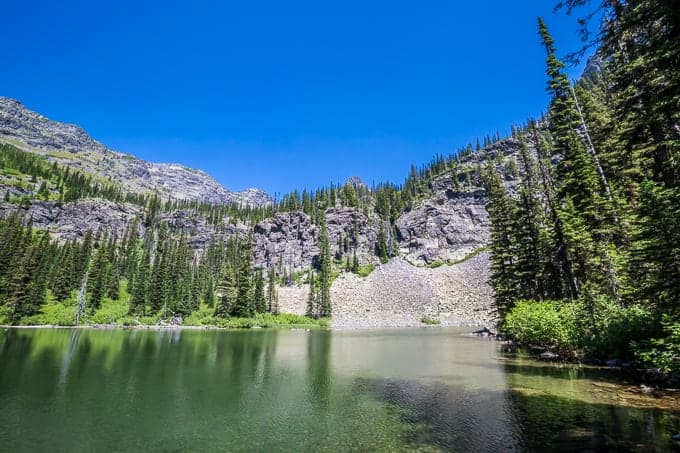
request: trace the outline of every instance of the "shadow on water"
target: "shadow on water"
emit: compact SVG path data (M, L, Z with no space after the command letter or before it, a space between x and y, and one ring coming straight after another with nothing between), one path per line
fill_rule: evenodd
M440 384L424 384L415 380L369 379L360 378L355 381L357 391L368 392L376 398L390 405L410 428L406 433L406 438L411 448L434 448L438 450L458 452L485 451L522 451L523 441L506 393L500 390L482 391L469 389L464 386Z
M502 363L506 373L515 374L520 374L525 376L546 377L569 380L586 379L591 381L612 382L623 384L632 384L636 383L634 377L628 374L623 370L616 368L610 368L585 365L581 366L573 364L564 364L549 362L542 362L529 358L505 357Z
M647 395L640 392L634 381L619 370L597 367L551 364L523 358L509 358L504 361L504 370L511 400L527 448L532 451L542 450L547 447L555 451L675 451L678 446L670 437L680 431L680 403L675 395Z
M574 375L570 369L524 366L518 368L529 371L529 380L538 376L559 377L559 381L542 382L538 386L535 380L527 382L516 366L510 366L506 375L508 387L504 389L473 389L455 384L427 384L414 380L370 379L356 379L355 384L357 391L366 392L391 406L410 428L407 433L407 441L415 448L432 447L448 451L517 451L594 452L625 451L656 452L675 451L678 446L671 439L672 434L680 433L680 412L652 407L637 407L624 399L615 384L608 388L606 398L598 400L598 395L585 394L591 388L585 386L569 387L573 397L560 394L552 386L586 379L578 373Z
M541 451L574 452L593 451L597 452L622 451L656 452L673 451L677 447L671 439L671 435L680 431L680 419L677 413L655 409L644 409L608 404L591 403L545 394L533 394L511 389L510 396L522 435L525 448L530 451Z

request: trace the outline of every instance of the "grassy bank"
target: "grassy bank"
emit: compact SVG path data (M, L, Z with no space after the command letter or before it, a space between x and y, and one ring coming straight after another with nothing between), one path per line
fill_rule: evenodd
M300 315L284 313L280 314L258 313L251 317L245 318L220 318L214 316L214 307L204 304L182 320L181 326L196 327L208 327L238 329L259 327L264 328L325 328L329 326L329 320L325 318L315 319ZM166 325L170 322L171 314L163 315L162 311L155 313L148 313L144 316L134 315L129 314L129 296L124 280L120 288L120 294L118 299L104 298L100 308L95 311L87 310L78 325L83 326L104 325L116 327L134 327ZM75 297L71 297L61 302L55 300L48 291L47 303L42 306L38 314L21 319L19 326L76 326L76 304ZM11 325L11 314L8 306L0 305L0 325Z

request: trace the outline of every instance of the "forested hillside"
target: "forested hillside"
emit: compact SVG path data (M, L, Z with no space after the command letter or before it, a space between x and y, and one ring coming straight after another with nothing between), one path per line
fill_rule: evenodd
M382 183L370 188L357 178L313 191L293 191L276 202L260 205L237 203L220 204L168 197L162 193L130 191L116 181L72 167L41 153L28 152L11 144L0 144L1 238L0 292L3 322L18 324L59 324L90 323L147 324L181 317L184 323L212 324L278 312L277 288L304 284L308 289L306 314L314 319L331 316L330 284L337 276L347 272L366 277L377 265L399 255L421 266L437 267L473 255L484 248L487 228L480 174L481 162L493 154L495 163L502 163L505 155L511 156L506 166L510 180L515 181L514 155L517 142L503 143L498 135L464 147L448 157L439 156L421 168L412 167L403 185Z
M597 68L574 85L569 81L545 21L539 19L538 31L547 56L547 89L552 98L545 124L535 122L520 132L520 139L537 144L536 155L522 152L520 190L513 194L505 190L498 175L491 170L485 172L490 202L489 211L492 224L492 281L505 330L526 342L545 345L564 351L580 350L605 359L636 360L666 369L678 369L680 331L680 4L666 1L601 2L593 12L580 1L570 1L562 6L575 14L603 18L591 44L597 47Z

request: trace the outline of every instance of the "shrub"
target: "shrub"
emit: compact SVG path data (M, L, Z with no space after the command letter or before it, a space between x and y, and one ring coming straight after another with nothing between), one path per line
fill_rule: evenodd
M214 308L208 304L202 304L200 308L189 315L184 319L183 324L190 326L198 326L215 325L216 321L214 314Z
M354 272L355 274L361 277L366 277L372 273L375 269L376 266L373 264L365 264L367 265L359 266Z
M0 325L7 325L11 324L11 311L10 307L4 305L0 305Z
M75 325L75 306L71 304L67 303L68 299L63 303L49 303L42 306L39 314L24 318L20 321L22 325L50 325L71 326Z
M653 313L647 308L640 305L623 306L611 300L600 297L593 302L593 320L592 331L585 325L583 329L586 346L590 354L603 358L610 358L629 359L633 358L632 343L638 343L650 338L654 335L656 323Z
M254 318L229 318L226 323L226 327L231 328L251 328L259 325Z
M117 300L113 300L109 298L104 298L100 308L86 319L87 322L95 324L116 324L120 318L121 319L127 316L129 308L127 301L122 299Z
M572 349L580 345L581 333L577 321L582 315L582 305L575 303L568 303L557 301L544 301L540 302L529 300L518 302L515 306L507 315L502 330L507 334L515 336L518 340L524 343L563 350Z
M421 319L421 323L429 325L438 325L442 322L439 319L427 316L428 315L423 315L423 317Z
M667 372L671 371L676 372L680 371L680 319L664 315L661 321L663 336L660 338L654 338L638 342L633 340L631 346L635 359L645 365L655 367Z

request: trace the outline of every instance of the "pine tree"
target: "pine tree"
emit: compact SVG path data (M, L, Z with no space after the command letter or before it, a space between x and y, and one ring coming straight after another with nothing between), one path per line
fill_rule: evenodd
M278 305L278 296L276 288L276 280L274 268L270 268L269 272L268 272L266 300L267 304L267 312L274 314L278 314L279 310Z
M677 313L680 308L680 220L680 189L667 190L657 183L647 181L641 187L640 207L634 231L634 239L629 253L628 272L634 284L629 290L631 299L645 302L665 313Z
M215 309L215 316L219 317L224 319L232 315L236 315L235 310L238 295L238 291L236 285L236 277L232 267L228 262L224 268L220 279L215 290L215 294L217 301Z
M23 317L38 313L41 307L45 302L45 294L47 286L47 272L48 262L46 254L50 237L44 233L38 242L30 241L26 247L22 257L11 278L9 290L8 304L11 308L11 318L13 323L17 323ZM26 228L28 234L33 235L30 226Z
M54 268L51 286L54 295L57 300L62 301L69 297L72 287L72 283L73 277L76 273L76 259L74 254L78 251L73 242L69 241L63 247L53 265Z
M547 53L548 90L552 95L549 126L554 140L554 153L562 157L557 167L559 182L557 194L562 206L557 210L562 226L567 253L570 257L575 295L579 294L581 288L589 278L603 293L616 298L618 294L618 273L609 254L609 246L599 247L598 243L611 244L614 233L611 227L611 220L616 218L608 183L600 167L594 148L589 151L584 137L590 140L578 102L567 76L563 73L564 64L556 57L554 43L544 22L539 17L539 32ZM604 281L594 282L600 276L604 276Z
M489 204L487 208L492 225L490 247L492 252L491 267L491 282L494 289L496 304L501 317L510 310L521 296L516 253L518 247L516 234L517 228L517 204L506 192L499 175L495 173L490 162L485 175Z
M319 270L318 299L318 317L330 317L332 312L330 291L331 285L332 260L328 235L325 219L322 216L320 228L321 230L319 241L320 245Z
M310 266L308 274L309 290L305 314L307 317L311 317L316 318L318 314L317 286L316 278L313 271Z
M100 308L103 297L105 296L107 283L110 271L110 264L108 254L108 249L104 242L107 239L103 238L100 242L93 259L89 271L89 279L90 283L88 288L90 293L89 301L89 305L93 311Z
M355 273L359 271L359 261L357 255L356 246L354 249L352 263L351 271Z
M376 248L376 252L380 260L383 264L389 262L387 241L385 233L384 227L381 223L377 238Z
M248 317L252 316L254 312L253 289L252 254L252 236L250 236L241 244L239 270L237 278L237 283L238 293L237 300L234 312L235 316L242 317Z
M162 226L158 236L149 282L148 293L148 299L149 305L153 312L156 312L167 307L168 299L168 293L167 288L169 277L168 271L169 263L170 244L166 240L167 231Z
M263 313L267 311L267 302L265 296L265 284L263 274L261 270L260 270L255 273L253 287L253 305L255 313Z
M129 290L131 295L129 313L133 315L144 315L148 304L148 296L149 280L151 273L151 259L152 239L151 230L148 229L144 239L142 256L140 262L135 265L135 273L132 279Z

